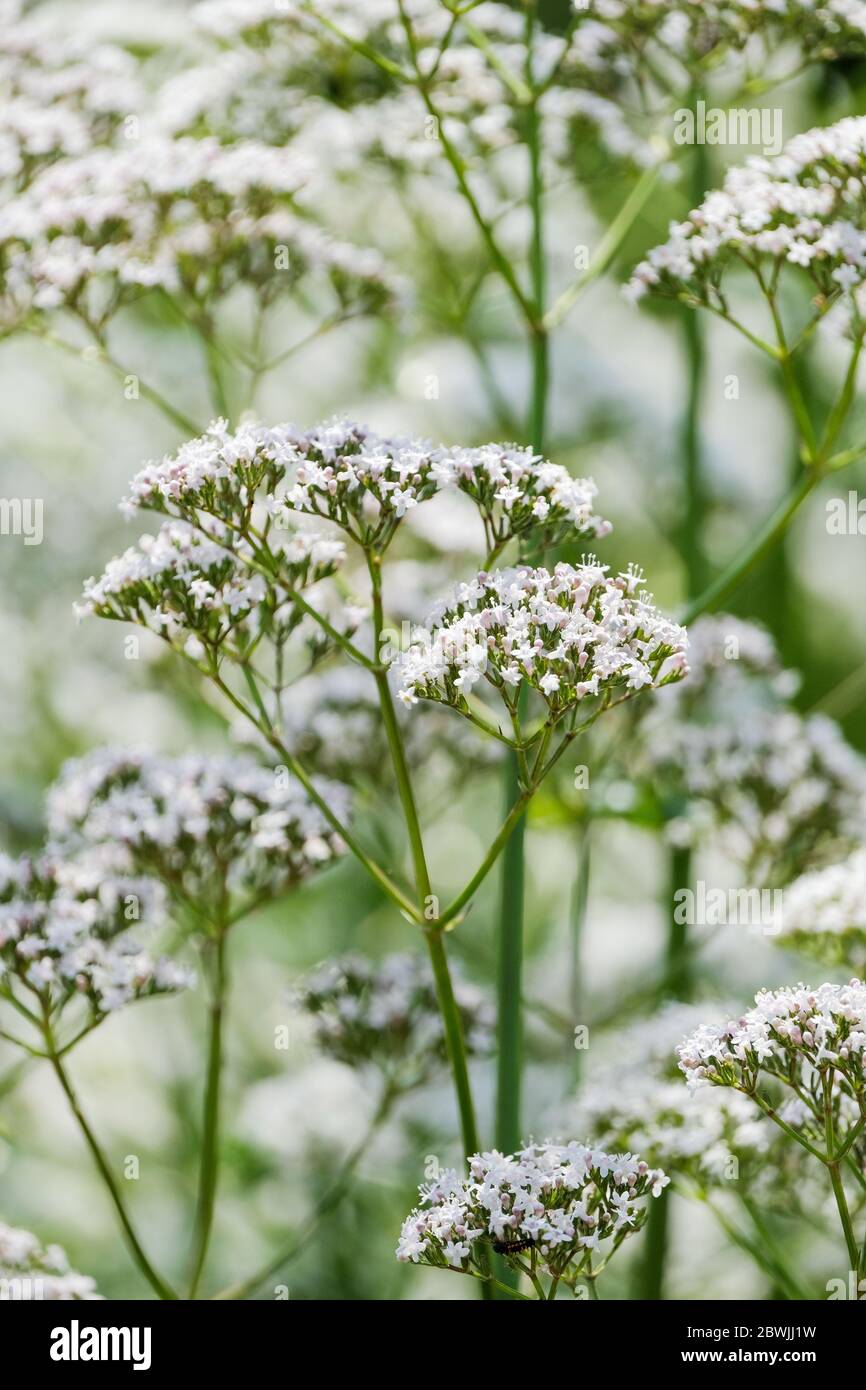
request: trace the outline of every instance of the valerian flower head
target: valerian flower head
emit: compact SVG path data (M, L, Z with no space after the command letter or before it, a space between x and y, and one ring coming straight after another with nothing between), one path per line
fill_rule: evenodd
M313 1017L315 1042L327 1055L352 1067L375 1066L403 1089L428 1081L431 1074L447 1064L448 1057L444 1027L437 1001L435 983L427 960L415 953L395 953L376 963L353 953L324 963L302 981L296 992L297 1004ZM481 991L457 975L454 984L455 997L461 1020L465 1044L470 1057L491 1053L495 1020L493 1010Z
M97 852L67 858L51 850L34 858L0 858L0 996L19 988L34 994L47 1009L59 1011L76 996L85 1000L94 1021L137 1000L186 988L193 982L189 973L169 959L154 959L140 944L141 929L161 923L164 897L154 880L117 871L113 854Z
M240 283L252 286L265 304L295 289L303 276L316 273L329 283L340 304L367 311L381 306L396 292L377 253L338 243L304 213L297 199L308 167L293 151L250 141L222 147L213 137L172 139L153 135L123 149L99 148L49 166L0 210L0 282L3 318L9 327L29 315L69 307L99 328L115 309L156 285L181 301L192 315L209 315L218 299Z
M4 1290L4 1298L19 1300L72 1301L96 1301L101 1299L92 1278L72 1270L65 1251L57 1245L43 1246L39 1238L26 1230L12 1227L0 1222L0 1285Z
M283 641L300 626L304 616L293 600L298 590L311 588L333 575L344 559L344 546L336 539L313 532L277 533L267 546L267 565L260 562L255 542L237 534L231 526L211 517L199 521L200 530L184 521L167 521L155 536L143 535L137 544L109 562L103 574L85 582L82 602L75 605L76 614L133 622L152 631L198 663L214 665L225 653L240 658L253 641L264 635ZM344 628L353 625L348 616Z
M126 857L132 870L158 878L197 912L216 915L228 894L264 901L297 886L343 853L344 845L319 810L285 772L264 767L250 758L191 755L176 757L136 750L101 749L66 764L47 797L48 829L58 843L73 846L114 846ZM339 784L321 782L316 788L340 818L349 814L349 791Z
M826 129L817 128L793 137L776 158L751 157L744 166L729 169L722 189L711 192L683 223L671 225L669 241L655 248L633 274L629 289L634 298L651 289L656 294L685 297L691 302L728 313L724 282L729 269L745 266L773 280L784 265L796 267L809 277L820 311L839 298L853 330L862 334L863 281L866 276L866 233L862 229L866 195L866 117L850 117Z
M64 31L59 15L46 16L29 6L26 12L18 0L4 0L0 10L0 91L3 100L0 118L0 179L20 188L41 168L61 157L77 156L114 139L125 121L142 107L143 95L136 57L118 46L71 29Z
M755 997L755 1006L740 1016L718 1025L703 1024L676 1049L680 1065L690 1087L718 1086L732 1087L754 1098L768 1114L768 1102L758 1087L769 1083L791 1089L797 1130L814 1145L825 1145L827 1132L832 1132L840 1150L859 1121L866 1091L866 986L857 978L844 985L825 983L814 989L801 984L772 991L762 990Z
M706 1015L708 1004L667 1004L654 1015L617 1032L608 1049L601 1044L601 1062L591 1059L586 1081L566 1113L570 1129L593 1134L605 1148L640 1152L651 1164L664 1164L667 1170L693 1179L702 1187L726 1184L735 1175L744 1181L753 1196L759 1187L761 1200L778 1205L781 1167L788 1151L777 1128L740 1093L707 1088L690 1094L678 1074L674 1049L685 1034L695 1029ZM787 1202L791 1194L787 1183L782 1190Z
M420 1187L421 1205L405 1219L396 1252L398 1260L485 1274L483 1246L494 1246L518 1269L520 1252L533 1248L541 1271L569 1282L578 1276L604 1241L618 1243L643 1225L647 1215L646 1197L659 1195L669 1181L665 1174L630 1153L613 1154L573 1141L566 1144L532 1144L512 1156L493 1151L468 1158L469 1176L463 1179L450 1169L431 1185Z
M592 510L597 490L592 480L573 479L565 469L520 446L492 444L474 448L436 446L420 439L384 437L348 420L332 420L305 432L289 424L270 427L246 424L231 434L224 422L216 422L205 435L184 445L176 456L146 466L132 481L127 511L143 506L198 522L203 513L216 513L244 537L254 501L258 498L278 528L296 512L333 522L361 543L384 550L404 515L441 491L454 488L468 495L479 509L491 547L531 535L535 544L547 546L578 536L601 536L611 528Z
M657 797L667 807L669 832L678 842L697 844L711 836L744 866L750 882L785 882L808 862L861 842L866 824L866 761L846 743L839 726L822 714L801 715L790 703L800 681L795 673L783 669L769 635L762 629L725 615L699 620L690 629L690 679L660 695L642 729L642 755Z
M844 861L803 874L785 889L782 917L782 930L776 941L779 945L792 947L829 965L843 965L861 972L866 971L866 851L859 849Z
M460 707L477 682L487 680L512 706L523 681L539 694L553 717L597 696L604 699L680 679L686 672L686 631L663 616L652 604L651 596L638 589L643 577L635 568L611 578L608 568L591 557L578 566L560 563L552 570L521 567L491 573L480 571L472 581L458 585L451 601L440 606L426 630L422 628L399 663L400 699L411 705L424 698Z

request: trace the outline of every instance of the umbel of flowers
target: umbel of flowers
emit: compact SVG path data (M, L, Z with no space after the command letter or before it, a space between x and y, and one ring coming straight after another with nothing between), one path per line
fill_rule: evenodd
M665 820L668 835L678 843L699 845L714 837L743 866L750 882L785 884L801 867L861 843L866 825L866 762L845 740L840 728L824 714L800 714L791 700L799 685L798 674L784 669L769 633L759 626L722 614L698 619L689 629L689 681L663 692L643 724L641 746L633 756L648 769L647 785Z
M138 999L183 989L192 982L189 973L168 959L154 959L142 945L142 931L161 920L162 896L159 885L152 879L129 876L111 855L97 852L67 858L50 851L36 857L0 858L0 997L17 1004L29 1001L29 1015L50 1032L72 1000L85 1001L90 1029L107 1015Z
M341 855L346 848L318 809L288 775L263 766L250 758L190 754L175 758L141 750L101 749L66 764L47 798L48 828L56 842L71 846L114 846L136 872L153 876L190 912L217 922L226 911L233 921L246 910L296 887ZM338 783L319 781L318 791L342 818L349 814L349 792Z
M866 986L856 977L846 985L825 983L815 989L802 985L757 993L754 1006L739 1017L723 1023L701 1025L677 1049L680 1066L690 1087L719 1086L741 1091L791 1139L827 1167L853 1271L860 1270L860 1245L854 1231L844 1178L852 1173L862 1180L866 1118Z
M205 517L214 515L246 540L253 506L257 498L277 529L289 513L300 513L333 522L359 544L385 550L405 514L438 493L453 488L469 496L480 513L489 545L500 551L511 539L531 536L534 546L550 546L575 535L602 536L611 527L593 512L597 489L592 481L571 478L566 469L518 446L493 444L472 448L436 446L423 439L383 436L349 420L336 419L305 432L292 425L241 425L233 434L222 420L159 464L149 464L133 479L125 511L141 508L163 512L201 527Z
M100 148L47 166L22 192L8 201L0 214L0 310L7 329L30 317L65 308L100 330L116 310L155 286L175 297L194 321L212 314L218 300L239 282L252 287L264 305L296 288L300 278L313 271L330 282L340 304L368 310L383 306L396 290L377 254L335 241L297 204L306 168L293 152L250 141L225 148L213 139L172 139L155 135L118 149Z
M71 1269L66 1253L59 1245L43 1246L39 1238L28 1231L12 1227L0 1222L0 1283L4 1298L19 1301L43 1300L48 1301L95 1301L100 1299L94 1280Z
M660 1195L669 1178L631 1154L612 1154L574 1142L533 1144L510 1156L495 1152L470 1156L468 1177L462 1178L451 1169L431 1185L420 1187L421 1205L404 1221L396 1258L478 1277L489 1277L485 1260L490 1248L503 1255L514 1270L527 1277L538 1299L553 1299L560 1284L576 1292L580 1280L594 1281L625 1237L641 1228L647 1216L646 1197Z
M853 968L862 976L866 968L866 851L858 849L844 861L804 874L790 884L785 893L781 932L776 944L792 947L829 965Z
M354 953L326 962L303 980L297 991L297 1002L313 1018L315 1042L324 1053L352 1067L373 1066L382 1072L389 1086L400 1093L425 1082L447 1059L446 1039L430 966L417 954L395 953L376 963ZM473 1057L491 1052L495 1017L482 992L459 977L454 978L454 992L461 1019L467 1053Z
M634 273L630 288L637 297L646 291L682 297L729 317L727 277L731 269L746 268L759 276L766 292L774 288L783 268L797 267L810 279L816 315L821 318L835 302L841 305L854 338L862 338L862 286L866 269L866 233L862 230L866 181L866 117L849 117L828 128L812 130L794 137L776 159L753 157L743 166L729 169L722 189L711 192L683 223L673 224L668 242L654 249Z
M478 622L467 690L485 660L506 695L507 733L474 707L457 684L463 669L424 671L424 694L434 698L433 681L442 675L448 702L476 726L517 750L521 768L519 792L477 870L452 899L443 903L430 880L424 834L388 675L394 647L386 641L382 567L405 515L447 491L475 507L483 524L490 567L507 547L534 551L562 541L603 535L610 527L594 510L596 488L535 452L504 443L464 449L381 435L339 418L307 431L291 426L242 425L232 433L224 420L158 463L148 464L133 480L123 511L153 510L166 518L167 534L110 564L102 578L87 581L84 611L153 627L184 652L295 776L325 819L404 916L424 928L459 1106L466 1153L478 1148L461 1013L450 977L443 937L490 871L544 777L571 742L608 705L685 675L685 631L656 612L634 569L614 580L594 559L579 567L483 574L459 592L457 618L468 631ZM282 735L279 720L291 678L286 640L304 618L321 632L318 659L341 651L373 677L411 854L412 880L407 888L380 865L322 794ZM343 551L331 538L339 530L363 553L370 586L370 652L355 643L358 606L339 616L327 611L327 591ZM543 700L541 721L524 731L515 705L523 680L535 685ZM322 538L309 541L310 518L324 528ZM146 559L155 545L160 553L155 568ZM401 662L404 690L413 671ZM418 643L405 660L418 663ZM593 707L580 722L586 696ZM453 643L443 657L454 661Z
M400 698L410 705L425 697L459 707L478 682L486 678L510 708L516 708L519 688L525 682L543 698L552 722L578 709L582 701L595 696L608 700L615 694L676 681L686 672L684 630L661 616L648 595L637 590L643 576L634 569L610 579L608 569L592 557L577 567L562 563L553 570L521 568L492 573L480 572L473 581L458 586L452 602L440 609L427 631L420 631L402 661Z

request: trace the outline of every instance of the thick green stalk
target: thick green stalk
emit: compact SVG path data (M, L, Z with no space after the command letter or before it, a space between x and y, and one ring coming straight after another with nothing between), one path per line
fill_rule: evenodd
M47 1033L46 1044L52 1066L99 1173L105 1185L119 1220L128 1247L135 1263L160 1300L174 1300L178 1297L171 1288L154 1269L145 1253L129 1217L110 1166L84 1114L70 1079L56 1050L51 1035Z
M691 851L685 847L672 847L669 851L669 870L667 903L668 929L663 985L666 996L681 1000L689 999L692 987L692 967L687 923L677 920L674 908L676 890L689 886L691 875ZM638 1275L640 1298L657 1301L663 1298L669 1234L669 1193L665 1192L651 1206L647 1222L643 1256Z
M698 598L691 600L679 620L687 626L704 612L714 607L730 594L773 547L784 534L792 518L803 502L820 480L821 474L814 466L802 469L791 490L773 514L748 545L707 588Z
M587 1020L584 1016L585 998L583 986L582 958L589 897L591 869L591 820L587 811L578 822L577 867L572 898L570 954L570 1007L572 1026L587 1025ZM572 1048L572 1072L575 1082L580 1079L584 1050L573 1046L575 1039L571 1038L568 1045Z
M690 886L692 868L690 848L675 846L669 850L668 913L668 935L664 982L665 992L669 997L680 1000L689 1000L692 990L692 965L688 923L678 921L674 908L676 891Z
M827 1165L844 1235L851 1268L855 1275L855 1279L859 1278L860 1266L860 1252L853 1228L838 1162L832 1162Z
M668 1189L651 1203L645 1230L643 1258L637 1272L637 1298L646 1301L662 1301L665 1295L664 1290L669 1234L670 1190Z
M193 1260L189 1292L189 1299L195 1299L204 1268L212 1230L218 1179L221 1082L223 1062L223 1027L228 985L228 976L226 955L227 937L225 929L221 928L212 946L214 953L212 991L210 1010L207 1076L205 1089Z
M521 1138L522 1023L521 1010L523 951L523 914L525 883L525 817L522 816L504 848L500 881L499 926L497 967L498 1039L495 1143L502 1152L511 1153L519 1146ZM508 754L504 789L506 814L520 793L516 755Z
M439 920L438 901L432 894L421 829L403 743L386 673L377 670L376 679L380 707L412 851L418 911L428 924L424 932L430 956L459 1110L465 1156L479 1152L479 1145L461 1016L455 999L444 942L444 928ZM379 555L368 553L367 557L372 589L375 651L380 654L384 622L381 586L381 564ZM490 1297L489 1286L482 1287L482 1296Z
M500 885L497 986L498 998L498 1042L496 1120L496 1145L503 1151L512 1153L521 1140L522 1023L522 981L525 875L525 818L521 816L504 846ZM544 232L544 206L541 163L541 131L537 105L534 101L527 110L531 221L530 266L535 324L530 323L531 389L528 424L529 443L536 452L543 453L549 382L549 339L543 324L546 292ZM521 795L520 774L517 755L508 754L504 774L504 794L506 814ZM527 12L528 86L534 84L531 65L534 16L532 7Z
M239 1283L225 1289L215 1296L216 1301L245 1300L269 1279L274 1277L287 1265L298 1257L311 1243L325 1218L340 1205L348 1193L359 1162L367 1151L371 1141L391 1111L400 1093L394 1086L386 1086L377 1109L362 1136L342 1164L334 1180L317 1204L311 1217L305 1228L291 1243L254 1275Z

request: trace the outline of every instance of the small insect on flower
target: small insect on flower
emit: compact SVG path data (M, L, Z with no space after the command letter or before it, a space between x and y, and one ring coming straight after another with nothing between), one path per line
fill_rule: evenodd
M534 1238L525 1238L520 1240L508 1241L493 1241L493 1249L497 1254L510 1256L519 1253L535 1246L536 1243Z

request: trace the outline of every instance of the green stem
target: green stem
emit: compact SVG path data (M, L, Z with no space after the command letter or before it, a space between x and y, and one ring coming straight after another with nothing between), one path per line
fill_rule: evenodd
M398 1096L398 1091L393 1086L386 1086L379 1104L362 1137L343 1162L334 1181L319 1201L304 1231L254 1275L236 1285L227 1288L214 1296L216 1301L244 1300L269 1279L274 1277L287 1265L295 1260L311 1242L324 1219L339 1206L347 1194L357 1166L369 1146L372 1139L389 1114Z
M834 1161L827 1164L829 1174L846 1244L851 1269L857 1278L859 1275L860 1250L854 1233L838 1162Z
M227 953L227 932L222 927L212 945L214 952L214 962L210 1016L207 1074L204 1103L194 1250L189 1298L195 1300L204 1268L212 1230L219 1168L220 1091L223 1062L223 1028L228 986Z
M690 885L692 868L691 853L689 847L672 847L669 854L668 913L668 936L665 966L665 991L668 996L680 1000L686 1000L690 997L692 988L692 965L687 923L676 921L675 904L677 891Z
M680 621L687 625L707 610L714 607L731 593L774 546L784 534L792 518L819 481L822 474L813 466L804 469L785 499L741 554L733 560L719 577L697 598L690 602Z
M234 707L260 731L288 769L304 788L312 801L343 840L348 848L385 893L413 921L421 920L415 905L375 861L370 858L350 831L335 814L303 767L279 739L268 719L249 668L244 666L244 674L253 691L259 711L259 717L231 690L217 673L210 673L210 677L216 687Z
M496 1144L503 1152L512 1153L521 1142L522 1018L525 873L525 818L520 814L503 846L498 925L498 966L497 971L498 1041L496 1109ZM532 289L532 312L526 316L530 336L531 388L528 422L529 443L537 454L543 453L549 382L549 338L544 324L546 281L541 124L537 101L534 97L527 110L527 146L529 161L529 202L531 221L529 260ZM519 758L513 754L507 756L504 772L504 796L507 821L523 790ZM529 5L526 14L526 85L534 91L533 59L535 28L535 6Z
M505 847L502 863L500 886L497 980L498 1020L497 1092L496 1097L496 1145L503 1153L512 1153L519 1146L521 1138L521 1090L522 1026L521 1006L523 951L523 911L525 888L525 817L521 816ZM506 813L520 793L517 759L511 754L507 760L505 791Z
M686 309L684 320L684 336L687 366L687 402L682 431L682 452L686 506L683 519L681 551L685 561L688 593L691 598L703 591L707 579L703 537L707 506L707 499L703 473L700 426L702 393L705 374L705 352L703 322L701 315ZM692 206L698 206L704 194L708 180L707 171L706 146L696 145L692 161Z
M673 847L669 851L668 901L666 907L668 918L668 931L664 972L664 992L667 997L683 1000L690 998L692 982L692 968L687 924L676 921L675 906L677 890L688 886L691 878L691 851L686 847ZM669 1193L663 1193L661 1197L652 1203L647 1223L647 1235L639 1275L640 1297L658 1302L663 1299L669 1240Z
M160 1300L174 1300L178 1297L171 1288L154 1269L144 1251L128 1215L118 1187L107 1160L84 1114L70 1079L56 1050L47 1023L46 1026L46 1046L53 1070L65 1094L71 1110L108 1192L117 1215L128 1247L135 1263Z
M589 264L580 276L559 297L545 316L544 325L550 331L562 323L585 290L605 272L616 255L656 186L660 175L661 164L656 164L645 170L634 186L603 236Z
M572 1027L588 1022L583 1016L585 1003L582 970L582 960L589 896L591 869L591 818L586 812L579 821L577 856L578 864L572 899L570 954L570 993L571 1023ZM579 1080L584 1049L573 1047L574 1039L574 1035L568 1040L572 1051L572 1070L575 1081Z
M665 1277L669 1236L670 1192L666 1191L651 1203L647 1222L643 1258L638 1270L638 1299L649 1301L662 1301L665 1296Z
M386 672L377 669L375 676L381 712L412 852L419 915L431 924L424 929L436 986L437 999L445 1030L446 1044L459 1111L465 1158L480 1151L462 1021L455 997L444 942L444 929L438 918L438 900L433 897L419 817L403 742L394 707ZM373 603L374 651L381 652L383 609L381 586L381 557L367 550L366 555L370 577ZM490 1286L484 1283L481 1292L484 1299L492 1298Z

